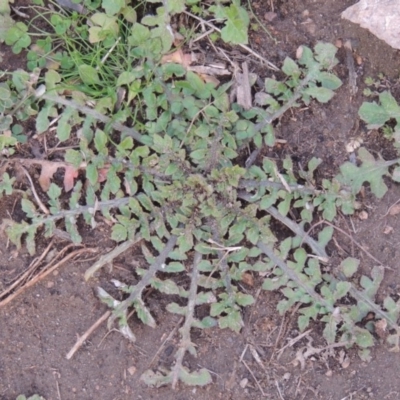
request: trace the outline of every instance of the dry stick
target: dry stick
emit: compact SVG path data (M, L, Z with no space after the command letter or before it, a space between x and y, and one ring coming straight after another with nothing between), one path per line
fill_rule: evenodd
M275 66L275 65L258 54L252 50L252 49L245 45L241 44L239 44L240 47L256 57L257 58L266 63L269 68L275 71L279 71L279 68ZM199 21L213 29L221 34L221 30L209 22L189 12L185 11L184 12L185 14Z
M173 329L165 340L164 340L159 348L153 357L147 369L150 369L152 366L154 362L161 352L167 342L172 339L172 338L175 334L178 328L184 320L184 317L181 317ZM129 320L129 315L128 318Z
M49 269L44 272L37 275L31 280L29 282L2 301L0 301L0 307L3 307L16 297L26 289L32 286L45 277L51 273L67 261L74 257L83 253L88 252L94 253L98 251L98 249L91 249L85 248L83 249L77 250L69 254Z
M281 399L281 400L285 400L284 399L281 392L278 381L276 379L275 382L278 392L279 396Z
M32 191L32 192L37 203L43 212L47 215L51 214L50 213L46 206L44 205L38 196L36 191L32 180L27 170L21 165L20 166L21 170L22 169L24 173L27 177L29 181Z
M27 270L20 275L17 279L2 292L0 294L0 299L4 297L8 293L21 283L30 274L35 270L42 260L43 260L50 250L54 242L54 238L53 238L47 247L43 252L39 258L35 258L31 264L27 269Z
M263 390L259 382L256 378L254 374L250 368L248 366L244 360L242 360L242 362L245 366L252 376L258 387L260 391L264 397L268 397L267 396Z
M285 316L284 314L281 322L276 340L272 350L271 353L270 360L269 358L268 364L270 364L275 354L275 351L281 339L282 332L286 321L285 320Z
M172 373L172 388L175 389L177 384L182 367L183 359L184 356L189 347L192 346L190 335L190 330L192 326L193 322L193 317L195 309L198 285L199 274L198 265L201 262L202 256L200 253L196 252L194 257L192 269L190 289L189 290L188 304L186 309L185 322L182 328L180 329L181 333L181 340L180 347L176 354L176 362L173 368Z
M61 161L54 161L34 159L13 158L7 161L10 163L17 162L23 165L31 166L32 165L40 165L43 167L52 167L56 165L61 168L69 167L73 167L73 164Z
M291 347L300 340L307 335L312 332L312 329L310 329L302 333L296 337L292 339L284 346L279 350L277 352L277 360L279 360L284 351L287 347Z
M390 212L393 207L397 205L400 201L400 199L398 199L395 203L390 206L387 211L381 218L382 219L386 217Z
M324 220L322 220L313 225L306 233L307 236L303 237L304 241L309 235L312 230L319 225L324 224L328 225L337 230L343 234L351 240L355 245L359 247L359 249L363 251L369 257L380 265L383 266L383 264L370 253L365 249L350 235L343 230L341 228L337 227L329 222ZM392 270L392 268L384 266L384 268Z
M66 356L67 360L71 359L75 353L83 344L87 339L111 314L111 311L107 311L81 336L78 339L75 344L71 349Z
M124 242L105 255L101 256L99 260L89 268L86 271L84 277L86 281L90 279L97 271L105 265L109 263L132 246L139 242L143 238L139 237L133 238Z

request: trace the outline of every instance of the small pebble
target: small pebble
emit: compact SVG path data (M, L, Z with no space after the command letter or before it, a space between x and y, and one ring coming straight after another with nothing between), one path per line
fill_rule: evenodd
M277 17L277 14L274 12L267 12L266 14L265 12L264 18L266 21L271 22Z
M291 376L292 375L288 372L286 372L283 376L283 380L289 380Z
M128 372L131 376L134 375L137 369L135 366L132 366L127 369Z
M247 378L243 378L240 382L240 384L239 382L240 387L244 389L247 385L248 384L248 380Z

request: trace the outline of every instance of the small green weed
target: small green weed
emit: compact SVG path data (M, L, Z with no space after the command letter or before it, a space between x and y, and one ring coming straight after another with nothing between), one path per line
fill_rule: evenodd
M331 70L337 63L334 45L319 42L313 49L301 45L296 59L286 58L281 68L286 80L265 79L263 90L256 93L258 107L245 110L228 100L229 82L216 87L180 64L161 64L161 57L172 50L174 39L170 23L172 17L188 8L202 16L213 15L222 25L220 38L231 43L246 43L249 18L239 1L204 8L198 1L175 0L163 4L151 1L141 4L152 8L153 14L142 13L142 8L133 9L124 1L105 1L101 3L83 2L90 12L84 15L42 11L38 18L45 18L55 32L50 39L41 39L31 48L28 62L34 73L15 71L0 86L1 125L3 133L0 143L4 162L11 167L14 159L10 158L18 136L12 137L9 131L18 122L34 114L38 134L45 133L52 124L61 143L75 136L79 137L79 149L66 150L64 163L53 164L54 171L61 166L65 170L64 190L71 192L68 201L61 199L63 188L51 182L52 174L47 172L47 205L39 208L29 193L20 201L27 218L20 223L8 220L6 230L11 241L19 248L24 240L30 253L35 254L35 237L38 231L51 238L55 228L64 228L76 244L82 241L76 221L80 217L95 230L97 212L113 223L111 238L119 244L111 253L103 257L84 274L86 279L138 241L149 267L136 269L137 283L131 286L114 280L114 284L126 297L119 302L102 288L98 290L99 298L114 311L109 323L117 322L122 334L134 342L135 336L127 321L128 309L134 308L143 323L155 328L156 322L142 298L143 289L150 286L164 294L179 296L181 301L169 303L167 310L185 317L175 363L170 371L144 373L142 379L150 385L158 386L171 383L174 388L180 380L189 385L206 385L212 381L208 370L189 371L182 363L186 352L197 355L189 333L193 330L217 326L239 332L243 326L242 308L254 303L253 296L240 290L239 283L245 273L264 275L263 290L280 290L283 296L277 310L283 314L295 305L299 306L298 326L303 332L314 319L325 323L323 334L328 344L347 347L358 345L361 358L369 359L368 348L373 345L374 326L360 327L360 323L369 312L386 321L391 333L388 339L398 351L399 328L397 324L400 305L388 296L380 306L374 299L383 276L383 266L374 267L370 277L357 275L358 261L351 258L342 261L335 273L325 273L322 267L329 259L325 249L333 234L332 222L339 210L349 216L357 207L356 196L366 181L374 194L381 198L387 190L383 176L394 174L389 168L400 161L378 161L365 149L359 150L360 166L345 162L336 178L322 181L322 187L316 187L313 176L321 160L311 158L305 171L295 174L290 157L279 163L265 157L259 165L239 163L240 156L247 147L257 149L275 144L273 123L291 108L316 101L327 103L342 83ZM382 94L381 105L363 105L359 113L369 124L382 125L390 118L397 118L397 109L388 94ZM14 25L4 34L15 52L30 45L25 37L34 27L34 21L27 29ZM315 239L305 233L305 226L312 222L318 211L327 222ZM279 220L294 233L280 242L273 229L272 219ZM14 179L4 172L0 193L11 195ZM210 304L210 314L202 319L196 318L196 305ZM189 274L190 286L179 286L173 278L177 274ZM291 208L298 209L301 220L298 224L288 217ZM126 94L118 108L116 94L121 87ZM85 180L76 179L79 171Z

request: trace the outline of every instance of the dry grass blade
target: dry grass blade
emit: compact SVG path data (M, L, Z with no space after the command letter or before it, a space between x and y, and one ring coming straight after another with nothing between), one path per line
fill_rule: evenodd
M81 336L80 336L75 344L71 349L66 356L66 359L71 359L75 353L83 344L92 333L111 315L111 311L107 311Z
M0 308L6 305L23 292L30 287L34 285L41 280L58 268L60 266L69 260L79 255L83 254L87 252L94 253L98 252L98 248L84 248L82 249L76 250L72 252L66 256L61 260L54 265L49 268L48 266L52 264L55 261L52 261L44 267L42 272L40 272L24 285L0 302ZM56 259L58 258L58 254L55 258Z
M53 238L47 247L43 252L39 258L35 258L26 271L21 274L18 278L2 292L0 294L0 299L4 298L7 294L13 290L32 274L40 264L41 262L46 256L50 250L53 245L54 241L54 239Z
M247 46L242 44L239 44L240 47L260 60L266 64L268 68L269 68L275 71L279 71L279 68L269 61L255 52ZM222 31L209 22L189 12L185 11L184 12L185 14L197 20L218 32Z
M51 214L50 213L46 206L44 205L37 194L35 187L31 178L27 170L21 165L20 167L24 173L27 177L29 181L31 188L32 192L37 203L41 210L47 215Z

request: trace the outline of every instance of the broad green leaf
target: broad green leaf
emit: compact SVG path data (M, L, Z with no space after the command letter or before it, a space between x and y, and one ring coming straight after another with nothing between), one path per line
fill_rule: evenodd
M206 317L201 320L202 321L196 320L195 319L191 327L202 329L206 329L214 327L218 324L216 319L211 317Z
M210 310L210 316L214 317L218 316L226 310L226 304L223 302L212 303Z
M229 7L225 6L217 6L215 9L215 14L217 18L222 19L226 19L226 23L225 27L221 31L221 36L224 41L233 44L248 44L248 34L247 30L249 25L249 16L247 12L244 8L240 6L240 1L234 0Z
M127 228L123 225L119 224L115 224L112 228L112 232L111 236L112 240L119 242L126 240L128 236Z
M338 300L347 295L347 294L350 290L352 286L350 282L338 282L334 293L335 299Z
M396 100L389 91L382 91L384 92L380 93L379 98L381 104L384 110L389 114L391 118L398 119L400 118L400 107L398 104Z
M165 3L166 5L166 7L169 14L172 15L179 13L182 13L185 9L185 0L169 0Z
M254 303L254 299L253 296L239 292L235 295L235 302L241 306L245 307Z
M324 338L326 339L328 344L331 344L335 342L337 333L337 327L340 320L339 312L340 308L336 308L333 313L326 317L324 317L324 320L326 324L323 333Z
M75 124L71 123L71 119L77 114L76 110L70 107L66 107L61 116L61 117L58 122L57 129L57 136L60 141L65 141L69 139L71 132L71 128Z
M286 75L294 77L299 77L301 73L301 72L298 66L295 61L288 57L286 57L284 61L284 63L282 67L282 70Z
M373 336L371 334L368 330L360 328L357 328L356 333L355 331L356 343L357 345L362 348L367 348L373 346L374 342Z
M153 317L141 299L139 299L133 303L135 309L137 313L138 318L145 324L153 328L157 327L156 326L156 323Z
M70 235L73 242L73 243L78 244L82 242L82 238L79 233L77 227L77 223L76 219L72 216L66 216L65 219L65 224L66 230Z
M180 272L185 271L185 268L183 264L179 262L169 262L163 270L165 272L172 273L176 273Z
M315 62L312 50L309 47L302 45L299 49L301 56L300 54L299 63L302 65L306 65L309 69Z
M131 30L131 34L128 38L128 41L131 46L139 46L145 43L150 36L150 30L146 27L143 25L139 23L135 23L132 28Z
M88 165L86 169L86 176L90 183L90 184L94 186L97 183L98 179L98 171L95 165L91 163L91 164Z
M9 13L1 12L2 7L1 6L3 0L1 1L0 2L0 43L4 42L6 38L7 32L15 23L15 21L10 17Z
M10 14L11 10L10 5L9 6L10 1L8 0L0 0L0 15L5 15ZM12 0L11 2L13 2Z
M349 257L342 261L340 267L345 276L348 278L352 277L357 271L359 266L360 262L359 260L351 257Z
M118 77L117 82L117 86L127 85L131 83L137 78L137 74L131 71L132 72L127 71L123 71Z
M102 0L102 6L108 15L114 15L120 12L122 8L126 6L125 0Z
M81 64L78 68L78 70L80 77L84 83L88 85L92 85L101 84L101 83L97 70L93 67L85 64Z
M204 160L209 153L209 149L200 149L193 151L190 153L190 157L197 162Z
M96 149L98 152L102 152L105 148L107 144L108 140L107 136L102 130L98 129L97 129L95 133L94 142Z
M7 31L5 35L5 42L8 46L12 46L12 49L15 54L19 54L22 50L28 47L31 43L31 39L28 33L27 34L28 28L23 22L18 22L14 25L10 27Z
M344 163L340 168L341 174L337 178L340 182L351 187L355 194L359 192L364 182L370 182L371 190L379 199L383 197L387 191L387 187L382 177L387 174L389 166L394 165L396 161L387 162L378 160L377 162L372 155L364 148L360 148L358 155L363 164L359 167L349 162Z
M333 97L334 93L332 90L325 87L320 87L314 86L316 87L310 87L303 90L302 93L303 93L310 96L314 98L318 101L322 103L325 103L329 101Z
M3 192L7 195L11 195L12 193L12 186L16 179L15 177L11 178L10 178L9 174L5 172L2 177L0 181L0 199Z
M375 102L370 103L364 102L361 106L358 112L360 118L368 124L368 129L376 129L382 127L390 118L390 116L386 110Z
M169 279L164 280L154 279L151 285L155 288L161 292L170 295L180 294L180 289L178 285L173 281Z
M337 51L337 47L331 43L328 43L318 42L314 49L315 53L315 59L320 62L322 67L329 70L335 66L338 62L338 61L335 57Z
M321 83L322 87L334 90L338 89L342 84L341 80L335 75L331 73L323 71L320 71L316 76L316 80Z
M166 308L168 312L181 315L185 315L187 311L187 307L184 307L180 306L176 303L172 302L167 305Z
M35 206L34 203L27 199L22 199L21 201L21 205L22 209L27 215L28 218L34 218L36 214L37 211Z
M237 310L233 310L231 309L227 311L227 315L219 318L218 323L219 321L219 327L222 329L228 328L236 332L237 333L239 333L242 327L244 326L242 318L240 312Z

